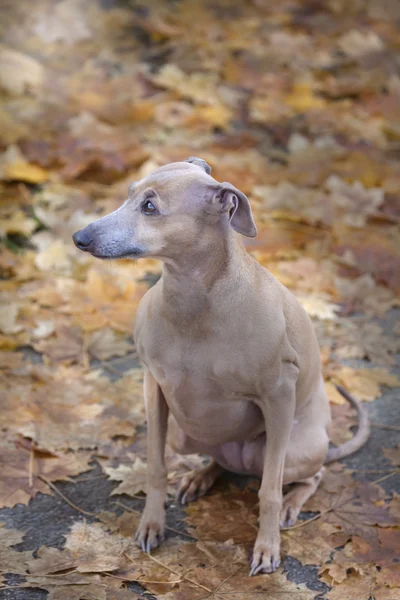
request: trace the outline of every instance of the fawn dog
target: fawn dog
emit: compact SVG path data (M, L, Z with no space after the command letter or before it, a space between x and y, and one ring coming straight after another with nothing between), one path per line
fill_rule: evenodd
M310 319L293 294L245 251L241 236L255 237L257 232L246 195L229 183L219 183L212 177L209 165L202 159L191 157L185 161L167 164L130 186L128 199L119 209L87 226L72 236L77 247L102 259L153 257L163 260L162 278L144 296L137 311L134 335L138 354L144 367L144 392L148 430L148 482L146 503L136 538L143 550L149 552L162 541L165 524L165 502L167 475L164 458L166 439L177 453L203 453L212 457L209 466L183 477L177 497L183 503L192 501L206 492L224 470L262 477L259 495L259 528L253 552L250 574L275 572L280 563L280 528L294 525L303 504L315 491L323 474L325 464L354 452L366 441L369 431L367 416L360 404L343 389L338 389L356 409L359 417L358 431L347 444L329 450L330 409L322 377L318 344ZM283 496L283 485L291 484L289 491Z

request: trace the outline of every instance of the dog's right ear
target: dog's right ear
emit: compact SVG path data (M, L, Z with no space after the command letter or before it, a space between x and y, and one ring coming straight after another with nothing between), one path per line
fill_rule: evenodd
M185 160L184 162L187 162L193 164L200 167L201 168L209 175L211 174L211 168L206 161L200 158L192 156Z

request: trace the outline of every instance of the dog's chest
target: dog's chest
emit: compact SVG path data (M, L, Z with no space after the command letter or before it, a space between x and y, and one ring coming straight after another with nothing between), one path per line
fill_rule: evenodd
M236 358L231 349L222 344L207 344L179 341L169 338L169 344L163 344L158 336L158 343L144 349L143 359L162 389L170 410L180 426L191 437L213 444L222 442L221 435L225 440L244 439L259 432L263 427L260 411L250 398L251 392L246 376L242 378L240 370L240 355Z

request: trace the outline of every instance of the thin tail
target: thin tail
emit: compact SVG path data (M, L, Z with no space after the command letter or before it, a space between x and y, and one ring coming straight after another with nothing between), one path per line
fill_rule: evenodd
M336 387L339 392L351 405L356 410L358 417L358 428L356 433L352 439L337 447L329 448L324 464L328 464L341 459L355 452L365 444L370 434L370 427L368 414L365 408L361 405L360 401L355 398L341 386L337 385Z

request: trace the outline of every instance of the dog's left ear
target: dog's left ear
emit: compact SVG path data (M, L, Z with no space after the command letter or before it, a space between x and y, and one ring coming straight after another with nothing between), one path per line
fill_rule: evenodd
M197 157L192 156L187 159L183 162L187 162L193 164L200 167L201 168L209 175L211 174L211 168L206 161L202 159Z
M251 208L248 199L245 194L229 183L225 182L220 184L214 193L210 204L213 208L209 212L217 214L229 213L229 219L231 227L239 233L247 237L255 237L257 234L257 229L252 214Z

